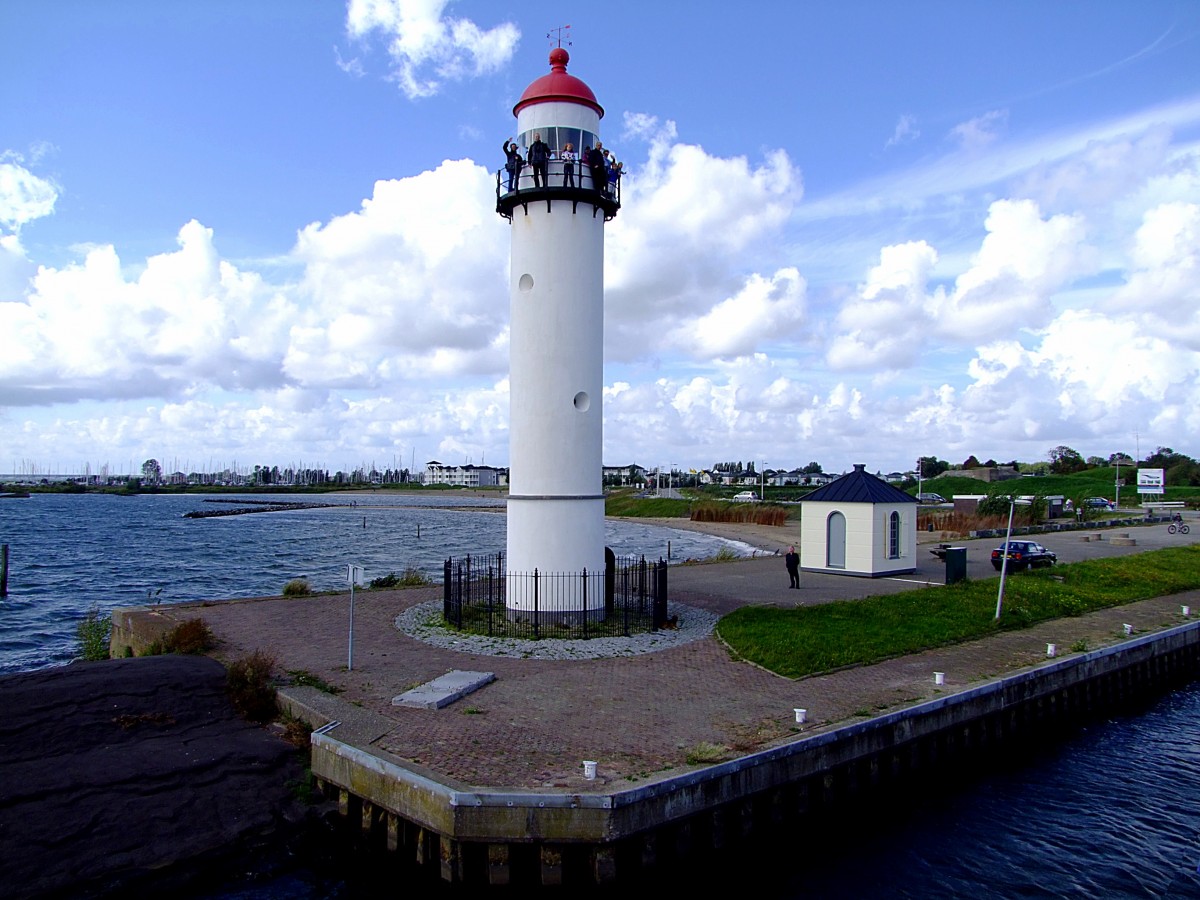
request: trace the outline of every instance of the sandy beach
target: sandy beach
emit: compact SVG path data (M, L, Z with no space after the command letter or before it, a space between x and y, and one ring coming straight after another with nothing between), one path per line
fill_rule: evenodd
M725 522L701 522L683 518L663 517L648 517L631 520L658 526L701 533L747 544L763 554L785 554L790 546L800 544L800 524L798 520L788 522L783 526L778 526Z

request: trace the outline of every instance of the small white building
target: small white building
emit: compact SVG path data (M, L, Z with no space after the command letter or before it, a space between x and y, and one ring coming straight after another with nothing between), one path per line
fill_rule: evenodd
M916 566L917 499L864 470L864 465L856 464L851 472L801 499L801 564L804 571L871 577L880 577L913 572Z

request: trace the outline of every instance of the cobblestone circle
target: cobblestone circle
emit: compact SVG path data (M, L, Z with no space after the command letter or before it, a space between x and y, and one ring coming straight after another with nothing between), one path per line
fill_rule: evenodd
M670 609L678 618L676 628L635 634L628 637L606 637L570 640L546 638L535 640L464 634L450 630L443 622L441 599L412 606L396 617L395 626L410 637L439 648L480 655L547 660L576 660L601 659L642 655L678 647L701 639L711 634L719 616L715 613L673 602Z

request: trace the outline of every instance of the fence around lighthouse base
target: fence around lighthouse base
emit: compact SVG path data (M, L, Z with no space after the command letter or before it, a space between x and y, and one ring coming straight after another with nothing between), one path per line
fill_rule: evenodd
M610 557L606 569L594 572L560 573L541 572L517 573L507 571L503 554L446 559L443 571L443 612L446 625L472 633L528 639L549 638L582 639L656 631L668 625L668 582L666 561L649 562L643 557ZM509 608L510 597L521 605Z

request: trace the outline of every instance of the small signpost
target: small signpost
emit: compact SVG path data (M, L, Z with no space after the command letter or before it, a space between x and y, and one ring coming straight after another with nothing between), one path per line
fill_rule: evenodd
M350 588L350 609L347 671L353 671L354 618L355 588L364 584L364 570L362 566L350 564L347 568L347 578Z

